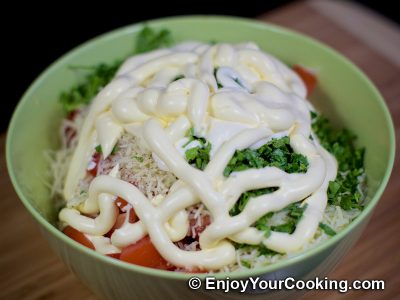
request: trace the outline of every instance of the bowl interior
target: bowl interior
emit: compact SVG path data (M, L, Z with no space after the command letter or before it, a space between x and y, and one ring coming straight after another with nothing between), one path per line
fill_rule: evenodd
M234 18L196 16L164 19L147 22L152 28L166 28L170 29L176 42L187 40L234 42L254 41L263 49L271 53L290 65L299 63L317 70L319 83L312 100L318 109L333 119L338 126L345 126L358 134L358 144L367 148L365 159L368 182L368 198L369 204L359 219L364 218L377 202L389 177L393 162L394 150L394 135L391 119L383 100L375 88L365 76L347 60L330 49L311 39L281 28L252 21ZM60 92L67 89L80 79L79 74L69 69L70 65L92 65L102 62L110 62L127 56L132 50L136 34L142 27L142 23L120 29L91 40L61 58L48 68L30 87L18 105L9 128L7 140L7 160L9 172L16 190L23 203L34 216L43 226L57 234L55 229L48 223L55 220L56 211L49 195L48 183L50 179L47 175L48 166L44 156L45 149L56 149L59 143L58 128L63 114L58 99ZM351 230L352 223L345 231L328 242L333 243Z

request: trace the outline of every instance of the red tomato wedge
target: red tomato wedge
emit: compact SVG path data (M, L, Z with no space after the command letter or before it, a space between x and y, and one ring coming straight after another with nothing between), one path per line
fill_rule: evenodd
M120 253L111 253L110 254L106 254L107 256L117 259L121 258L120 257Z
M127 201L120 197L118 197L115 201L115 203L120 210L122 210L125 206L129 204Z
M133 208L131 208L129 212L129 223L134 223L139 219L136 214ZM126 213L123 214L126 215Z
M92 176L96 177L97 175L97 170L98 164L100 161L101 157L101 153L95 152L92 157L91 162L93 162L93 167L89 169L87 169L87 172L91 174Z
M122 198L118 197L115 201L115 205L119 208L121 213L119 217L117 218L121 217L122 219L121 215L124 215L125 217L126 213L123 210L129 203L125 200ZM132 207L129 212L129 222L131 223L135 223L138 219L134 209ZM120 222L120 226L115 228L116 229L121 227L123 223L123 220L121 224ZM118 221L118 219L116 223L117 225Z
M126 213L123 213L118 216L116 221L112 229L112 231L113 231L117 229L121 228L125 221L126 217Z
M150 240L148 235L134 244L130 245L123 249L119 260L146 267L165 270L169 270L174 269L159 253Z
M95 250L95 248L91 241L82 233L74 228L70 226L67 226L63 231L63 233L72 239L81 244L91 249Z
M121 228L125 221L127 213L123 213L119 214L114 225L110 231L105 234L106 237L111 237L111 236L115 230ZM131 208L129 214L129 223L135 223L138 219L138 218L133 208Z
M294 64L293 69L300 77L304 83L307 89L307 97L310 96L315 88L317 83L317 79L314 73L313 73L304 67L303 67L299 65L295 65Z

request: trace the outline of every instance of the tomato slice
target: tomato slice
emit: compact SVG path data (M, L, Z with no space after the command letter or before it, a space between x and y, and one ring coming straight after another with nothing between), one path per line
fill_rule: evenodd
M72 239L88 248L95 250L95 248L91 241L81 232L70 226L67 226L63 231L63 233Z
M170 270L175 268L165 260L159 253L150 240L148 235L134 244L130 245L123 249L120 256L120 260L130 263L146 267L165 270Z
M110 254L106 254L107 256L117 259L121 258L120 257L120 253L111 253Z
M87 172L91 174L92 176L96 177L97 175L97 170L98 164L100 161L101 157L101 153L95 152L92 157L91 162L93 164L90 169L87 169Z
M120 210L122 210L125 206L129 204L127 201L120 197L118 197L115 201L115 203Z
M129 212L129 223L134 223L139 219L135 212L135 211L132 207Z
M125 212L124 208L130 204L125 200L122 198L118 197L115 201L116 206L120 209L121 214L124 214L125 216ZM129 222L132 223L137 222L135 221L139 219L138 218L136 214L134 209L132 208L130 209Z
M311 95L315 88L317 83L317 79L314 73L313 73L304 67L303 67L299 65L295 65L294 64L293 69L300 77L304 83L307 89L307 97L309 97Z
M115 224L113 227L114 230L117 229L121 228L125 221L127 213L123 213L118 216ZM133 208L132 208L129 213L129 223L135 223L138 219Z
M111 237L111 236L115 230L121 228L125 221L127 213L123 213L119 214L114 225L110 231L105 234L106 237ZM131 208L129 214L129 223L135 223L138 219L138 218L133 208Z
M123 213L118 216L116 221L112 229L112 231L113 231L117 229L121 228L125 221L126 217L126 213Z

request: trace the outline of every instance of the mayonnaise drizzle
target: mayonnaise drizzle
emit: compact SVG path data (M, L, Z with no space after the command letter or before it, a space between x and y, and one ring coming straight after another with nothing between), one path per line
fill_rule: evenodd
M65 183L64 196L67 201L77 193L78 182L85 176L85 167L91 156L95 145L100 143L105 157L109 155L123 132L135 135L143 146L148 147L159 166L172 172L179 178L164 199L148 199L133 185L119 179L115 174L98 176L91 182L87 200L77 208L64 208L59 215L60 220L85 233L100 253L117 253L122 248L139 240L148 234L156 248L165 259L177 266L190 268L195 267L216 270L235 261L235 249L230 241L257 245L263 243L270 249L283 253L297 252L313 237L323 216L327 201L326 191L330 180L335 178L337 171L336 160L315 140L310 140L311 124L305 86L297 75L276 58L259 50L255 44L222 44L212 45L191 42L180 44L173 48L159 50L130 58L123 64L114 80L101 91L93 101L83 126ZM263 144L273 136L289 135L292 148L307 157L309 164L308 171L303 174L289 174L275 167L268 167L232 173L227 179L223 175L223 170L236 150ZM290 204L305 199L302 205L308 204L293 234L274 232L267 238L252 225L261 217L271 211L278 211ZM200 236L200 251L183 251L173 243L185 237L189 226L187 208L201 202L206 206L212 217L212 222ZM205 170L201 171L189 165L184 158L185 133L192 127L197 135L203 136L212 144L211 159ZM115 230L110 239L101 237L113 227L118 214L113 202L116 196L122 197L133 207L140 220L133 224L127 222L119 229ZM232 218L228 213L243 192L267 187L279 187L277 191L250 199L243 211ZM96 215L94 219L80 213ZM185 78L174 80L179 74Z

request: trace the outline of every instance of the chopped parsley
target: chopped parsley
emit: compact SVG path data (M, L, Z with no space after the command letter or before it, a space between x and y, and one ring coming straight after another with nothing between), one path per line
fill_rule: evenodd
M313 122L312 127L322 146L335 156L338 163L338 173L336 179L329 183L328 192L328 203L332 205L339 205L343 210L359 209L363 209L362 196L359 187L361 179L364 173L364 158L365 148L356 148L354 144L356 137L353 133L345 129L339 130L334 130L328 119L323 116L312 113Z
M179 75L177 75L172 81L172 82L185 78L185 76L181 74Z
M183 147L185 147L195 140L200 144L185 151L185 156L188 163L201 170L204 170L210 160L210 151L212 146L210 142L208 142L205 138L196 136L192 127L187 133L188 141Z
M102 149L101 145L97 145L95 148L95 150L96 152L101 154L102 153Z
M268 256L272 256L281 253L279 253L268 248L263 244L255 245L243 244L237 243L233 243L236 249L257 249L259 255Z
M284 232L290 234L294 232L298 223L302 217L305 210L308 204L303 205L302 206L300 202L289 205L280 211L282 212L286 212L286 216L284 218L286 222L282 224L273 225L271 219L275 212L268 213L259 219L255 223L255 227L259 230L264 232L265 239L271 235L271 231L280 232ZM281 254L268 248L264 244L254 245L243 244L235 243L236 249L242 248L246 248L257 249L259 255L269 256L279 254Z
M140 156L132 156L132 158L138 160L136 161L143 162L144 160L144 158Z
M223 85L218 81L217 74L218 68L214 68L214 72L213 72L217 85L218 88L223 88Z
M100 154L102 154L102 149L101 145L97 145L95 148L95 151ZM113 148L111 152L111 154L115 154L119 149L118 145L116 144Z
M77 66L71 67L75 70L79 69L84 70L88 72L83 81L83 82L72 87L69 91L65 91L61 93L59 100L65 112L68 113L75 110L79 107L83 105L88 105L103 87L111 81L121 64L121 61L116 61L115 63L109 64L102 63L96 66L90 67L85 66L79 67Z
M295 230L296 227L294 222L293 221L289 221L289 222L278 225L271 226L271 230L273 231L285 233L292 234Z
M242 82L238 79L240 78L234 78L233 80L240 86L245 89L246 89Z
M334 130L328 119L311 111L313 121L312 128L322 146L336 157L338 164L338 173L337 178L329 183L327 193L329 205L339 205L343 210L358 209L363 209L362 197L359 186L364 172L364 148L356 148L354 144L356 136L346 129ZM290 147L289 138L285 137L277 140L273 140L256 150L249 149L237 150L224 171L224 175L228 176L233 172L254 168L261 168L267 166L275 166L289 173L297 172L302 173L307 172L308 162L304 156L296 155ZM270 236L272 231L293 234L308 204L302 205L298 202L289 205L279 212L270 212L256 221L254 225L258 230L263 231L266 238ZM250 198L273 192L276 188L269 188L244 192L229 213L233 216L239 214L244 208ZM236 248L244 248L257 249L260 255L274 255L278 253L269 249L263 244L258 245L236 244ZM330 236L336 235L336 231L326 224L320 222L319 227L326 234ZM272 219L275 213L281 213L286 212L283 217L284 223L278 224L273 224Z
M217 85L218 88L222 88L224 87L219 81L217 77L217 73L219 68L217 66L215 69L214 67L214 72L213 72ZM238 77L234 77L236 78L232 78L234 82L235 82L240 86L245 89L246 89L246 88L243 83L242 83Z
M171 33L168 29L163 29L159 31L154 30L146 25L138 35L136 39L135 49L134 53L137 54L147 52L156 49L170 46L172 43L172 38Z
M236 150L233 156L224 170L224 176L228 177L233 172L241 171L253 168L257 169L269 166L275 166L289 173L303 173L307 171L308 165L308 161L306 157L300 154L294 152L290 145L290 140L288 136L277 139L273 139L257 149L252 149L248 148L241 150ZM245 206L248 202L250 198L273 192L277 190L276 186L267 188L249 191L243 193L230 211L230 215L234 216L242 212ZM281 228L277 228L277 231Z
M288 210L287 218L287 222L282 224L271 226L271 230L274 231L279 232L283 232L291 234L294 232L298 223L302 217L304 212L307 207L307 204L303 205L299 203L293 203L289 205L283 210Z
M237 150L224 170L224 176L229 176L232 172L241 171L253 168L260 169L268 166L277 167L288 173L306 173L308 166L308 160L304 155L294 152L290 145L290 140L288 136L277 139L273 139L259 148L257 149L252 149L248 148L241 150Z
M230 215L233 216L237 215L243 211L245 206L251 198L257 197L262 195L271 193L277 190L279 188L273 187L268 187L270 188L265 188L254 190L247 191L243 193L230 211Z
M277 254L281 254L280 253L272 250L268 248L263 244L259 244L261 245L257 245L256 248L258 251L260 255L268 256L272 256Z
M332 236L336 235L336 231L332 229L329 225L323 223L319 223L319 228L321 228L327 235Z
M284 208L288 210L288 216L293 219L296 223L297 224L302 217L304 212L308 205L307 203L303 205L302 206L300 202L296 202L298 203L293 203Z
M273 212L269 212L258 220L256 221L255 226L258 230L263 231L264 231L264 235L266 239L267 238L269 237L271 233L271 229L268 223L270 219L273 215Z
M243 266L249 269L251 268L251 264L250 261L246 260L241 260L241 262L242 266Z
M305 210L308 204L302 205L298 202L299 203L293 203L284 208L282 211L287 212L285 218L285 223L275 225L271 224L270 220L273 215L273 211L267 214L255 222L255 227L260 230L264 232L266 237L269 237L271 231L288 233L291 234L294 232L298 223L302 217Z
M71 66L70 69L83 71L87 72L82 82L73 86L70 90L61 93L59 100L65 113L71 112L83 105L88 105L104 86L105 86L112 80L123 61L124 60L118 60L109 64L104 63L94 66ZM167 30L156 31L146 26L141 31L137 36L133 53L134 55L140 53L171 45L171 33Z

